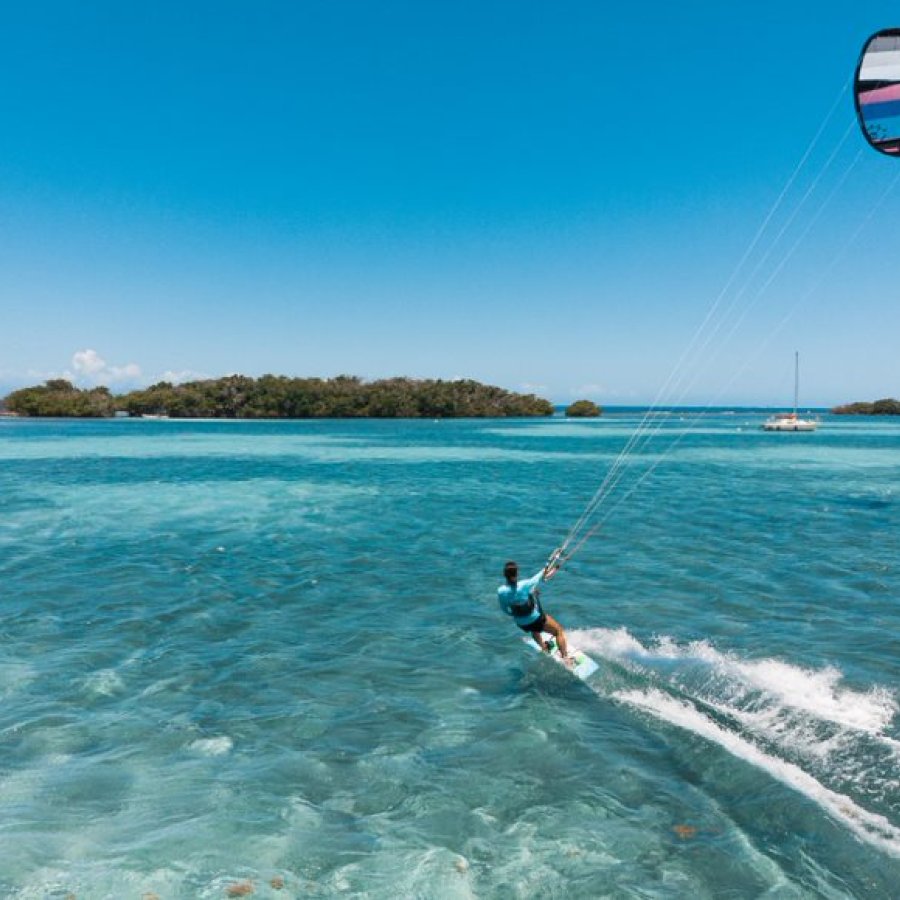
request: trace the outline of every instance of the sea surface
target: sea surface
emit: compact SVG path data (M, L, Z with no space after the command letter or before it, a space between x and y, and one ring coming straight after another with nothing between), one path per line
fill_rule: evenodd
M494 898L706 898L897 897L900 885L900 422L825 416L816 434L764 434L760 412L661 415L622 460L622 480L595 518L604 523L543 592L543 603L601 668L586 684L528 648L495 602L503 563L512 557L531 575L563 539L643 420L635 411L591 420L383 421L0 421L0 896L7 898L190 898L253 897Z

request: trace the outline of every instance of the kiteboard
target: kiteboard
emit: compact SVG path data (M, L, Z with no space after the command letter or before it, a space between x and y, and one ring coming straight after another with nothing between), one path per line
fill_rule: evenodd
M542 636L549 649L548 655L555 662L580 679L585 680L599 669L598 664L584 652L568 644L569 655L575 662L567 663L561 656L555 637L543 632ZM523 638L531 648L538 652L543 652L536 642L531 637Z

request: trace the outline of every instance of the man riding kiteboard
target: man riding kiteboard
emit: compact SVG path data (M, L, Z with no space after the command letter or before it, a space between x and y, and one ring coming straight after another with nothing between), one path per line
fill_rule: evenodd
M505 583L498 588L498 602L502 610L513 618L518 627L529 634L544 652L550 652L541 632L546 631L555 637L563 660L569 662L569 658L565 631L559 623L542 609L539 597L540 585L551 579L559 569L559 551L552 556L546 566L530 578L518 581L518 564L512 560L506 563L503 571Z

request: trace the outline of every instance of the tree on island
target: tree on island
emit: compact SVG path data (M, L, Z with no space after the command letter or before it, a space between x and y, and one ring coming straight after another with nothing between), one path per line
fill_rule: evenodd
M602 409L595 402L585 399L570 404L565 411L566 417L598 417L602 415Z
M87 390L78 389L68 381L63 379L48 380L44 385L21 389L12 393L5 398L4 402L7 409L22 416L47 417L104 417L113 415L116 407L115 401L107 387L99 387Z
M890 398L886 398L872 402L856 402L832 408L831 413L841 415L900 415L900 401Z
M51 381L42 386L15 391L6 398L7 409L25 416L111 416L121 409L133 415L166 415L170 417L278 419L283 418L514 417L551 416L554 408L547 400L470 380L443 381L393 378L370 382L346 375L331 379L301 378L265 375L258 379L238 375L181 384L163 382L114 398L106 387L83 391L64 381Z
M876 401L873 405L873 414L878 415L900 415L900 401L890 398L886 398Z

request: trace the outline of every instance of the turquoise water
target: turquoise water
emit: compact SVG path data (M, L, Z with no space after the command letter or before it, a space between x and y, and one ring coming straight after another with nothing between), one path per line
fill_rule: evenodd
M592 421L290 422L0 421L0 896L27 898L223 897L234 885L252 884L255 897L887 897L900 885L900 719L897 715L900 645L900 423L827 417L815 435L763 434L760 415L739 412L688 420L672 415L626 471L622 492L656 461L661 464L625 501L605 504L611 518L544 592L545 605L602 667L586 684L527 649L494 602L501 567L510 556L535 571L578 516L639 421L633 414Z

